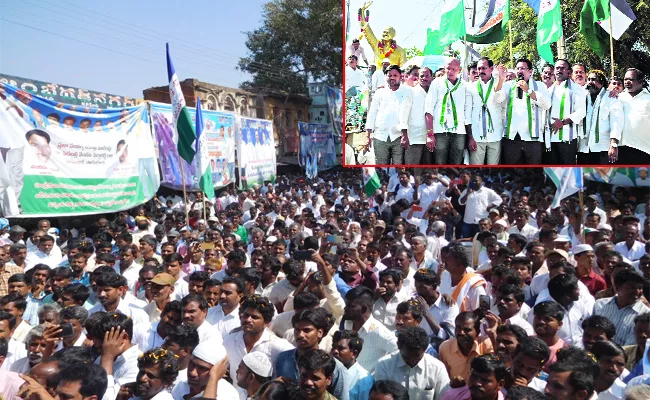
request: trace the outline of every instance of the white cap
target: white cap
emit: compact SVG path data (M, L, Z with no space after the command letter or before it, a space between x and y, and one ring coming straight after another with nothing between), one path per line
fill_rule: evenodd
M611 231L613 230L612 226L608 224L604 223L600 223L597 228L599 229L597 230L605 229Z
M272 365L270 360L268 356L263 353L258 351L254 351L245 355L242 360L247 367L254 373L263 377L271 377L272 373Z
M591 245L587 244L581 244L574 246L574 249L573 254L576 255L589 251L593 251L593 249Z
M269 236L266 240L266 243L273 243L277 241L278 240L277 237L273 236Z
M558 237L553 241L556 242L569 242L572 240L566 235L558 235Z
M382 64L388 62L386 63L390 63L390 60L388 58L384 58L382 61Z
M504 226L502 227L507 228L507 224L504 220L500 219L496 221L493 223L496 225Z
M198 358L207 363L214 365L225 358L227 355L225 347L217 341L213 340L208 340L201 343L193 350L192 355Z

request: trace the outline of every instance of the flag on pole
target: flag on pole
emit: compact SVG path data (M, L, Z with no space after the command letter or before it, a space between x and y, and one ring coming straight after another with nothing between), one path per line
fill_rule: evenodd
M538 17L537 34L537 46L540 57L549 63L554 64L554 59L551 47L551 43L557 42L563 35L560 0L549 0L541 3Z
M610 16L599 23L602 29L608 34L610 33L609 18L612 18L612 35L614 39L619 40L623 33L628 29L632 22L636 20L636 17L633 11L629 5L625 0L611 0Z
M490 0L488 7L488 14L483 22L478 25L476 29L470 31L467 35L467 41L472 43L483 44L497 43L505 39L505 34L508 30L508 22L510 19L510 0ZM478 58L482 57L480 54Z
M440 44L440 30L434 30L428 27L427 32L427 42L422 53L423 56L430 55L442 55L444 48Z
M610 25L610 17L612 21L611 32L614 39L619 40L622 35L636 18L632 10L625 0L606 0L587 0L582 9L580 17L580 31L584 36L586 41L589 46L598 56L603 57L609 45ZM596 26L600 26L601 30Z
M186 162L191 164L196 152L194 145L196 139L196 135L189 111L188 111L178 78L175 71L170 54L169 43L166 44L167 56L167 64L170 96L172 104L173 116L173 122L175 127L177 140L177 149L179 154Z
M198 170L201 175L199 181L199 188L205 195L207 199L212 200L215 196L212 178L206 135L203 134L204 126L200 98L198 97L196 103L196 145L195 152L199 155L198 164Z
M374 167L367 167L362 169L363 174L364 190L366 195L370 197L374 195L377 190L381 185L380 179Z
M464 5L464 0L447 0L442 12L440 26L440 36L439 43L440 47L445 47L466 35L466 29Z
M582 168L567 168L560 167L556 168L544 168L545 173L553 182L556 185L557 189L551 208L558 207L563 199L572 195L579 191L583 190L584 187L583 174Z

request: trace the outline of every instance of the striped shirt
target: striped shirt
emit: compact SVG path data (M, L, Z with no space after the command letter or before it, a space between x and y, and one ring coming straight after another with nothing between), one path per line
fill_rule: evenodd
M616 303L617 296L608 298L600 299L595 302L594 309L594 315L599 315L608 318L616 327L616 334L612 340L622 346L636 344L636 340L634 332L634 318L638 315L650 312L650 308L644 305L641 301L637 301L632 305L621 308Z

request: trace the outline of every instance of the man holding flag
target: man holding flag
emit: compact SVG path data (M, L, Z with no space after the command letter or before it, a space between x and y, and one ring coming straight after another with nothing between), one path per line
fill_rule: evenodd
M197 170L200 175L198 188L204 193L208 204L215 196L214 189L210 167L210 161L206 137L203 133L204 127L201 105L200 97L197 97L196 108L196 134L197 138L196 143L196 152L199 156ZM210 217L211 212L208 210L206 214L206 208L204 205L204 218Z

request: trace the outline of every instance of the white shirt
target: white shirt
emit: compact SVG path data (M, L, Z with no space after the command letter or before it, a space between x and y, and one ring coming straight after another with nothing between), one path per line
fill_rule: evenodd
M410 99L410 110L408 122L408 135L410 145L417 144L426 144L426 138L427 136L425 118L425 104L427 93L419 84L414 87L411 87L412 95Z
M580 152L594 152L609 151L610 138L620 140L625 120L623 113L623 104L616 98L612 98L609 91L603 88L595 103L592 100L591 95L587 92L587 105L585 123L588 137L585 141L585 145L580 148ZM596 142L596 127L598 127L598 142ZM599 107L594 108L595 104Z
M402 302L407 300L411 297L402 293L398 292L386 303L382 297L378 298L374 303L372 314L375 319L383 324L388 330L395 330L395 319L397 311L396 310L397 306Z
M219 400L232 400L239 399L239 392L227 381L223 379L219 379L217 387L217 393L216 398ZM187 380L182 380L173 387L171 394L174 399L182 399L190 392L190 388ZM191 398L195 398L199 399L203 397L203 392L202 392Z
M524 226L520 231L517 226L518 225L514 225L509 229L508 233L511 234L520 234L524 236L528 242L530 242L534 240L539 230L527 223Z
M429 311L433 318L438 324L447 323L453 331L455 324L455 319L459 313L459 308L456 303L449 306L442 300L442 296L439 296L435 303L429 307ZM427 332L428 336L435 336L444 339L448 339L449 335L442 329L436 334L435 334L424 317L419 325Z
M460 83L457 89L452 94L456 110L458 125L454 131L453 126L453 117L452 112L451 99L447 95L447 108L444 113L447 126L443 126L440 122L443 111L443 99L448 90L453 89L454 85L446 78L435 79L432 83L428 92L425 105L425 112L433 115L433 128L435 133L453 132L459 134L466 134L465 128L465 124L471 124L472 116L472 100L470 91L468 89L468 84L459 77Z
M161 347L165 340L158 334L157 329L160 322L159 321L149 325L147 330L142 327L138 329L134 329L132 342L137 345L140 350L144 352L157 347Z
M49 255L44 253L40 250L36 250L35 252L28 252L28 253L25 259L25 272L31 269L36 265L41 263L47 265L53 269L59 266L62 260L62 256L54 251L54 248Z
M625 390L627 386L621 379L622 377L616 379L612 385L606 390L602 392L598 393L597 400L621 400L625 399Z
M209 323L206 319L197 329L197 332L199 336L200 342L204 342L210 340L214 340L220 343L223 341L223 336L217 328Z
M383 87L387 85L386 77L385 74L381 68L377 69L372 75L372 80L371 84L373 93L375 91L380 87Z
M401 183L397 186L396 195L394 201L396 202L400 200L401 199L406 199L409 203L413 202L414 193L414 189L409 182L408 186L404 187Z
M621 93L618 98L623 103L624 117L624 126L621 141L619 145L624 146L628 146L642 151L646 153L650 153L650 144L648 140L647 130L650 123L650 93L644 89L634 97L626 92Z
M185 281L179 274L179 277L174 284L174 291L173 294L172 292L173 300L182 300L183 298L189 294L189 285L187 281Z
M551 108L549 112L549 122L554 122L553 118L562 119L571 119L572 125L566 125L560 130L552 134L547 123L546 130L547 145L549 143L568 142L574 139L583 137L583 132L581 128L581 124L586 116L586 104L585 100L586 90L570 80L568 80L558 85L557 82L548 89L551 95ZM560 118L561 104L563 96L565 100L564 107L563 118ZM560 141L560 131L563 135Z
M137 346L132 346L119 356L116 359L113 365L113 375L108 375L108 384L107 389L102 400L114 400L119 392L121 385L133 382L135 382L139 371L137 364L138 358L142 353ZM101 355L95 363L101 366Z
M582 322L587 318L593 314L593 301L590 306L586 302L575 301L569 310L565 309L565 313L562 326L558 332L560 338L564 340L569 346L581 344L582 342L583 331L582 326ZM540 295L536 301L536 305L544 301L554 301L553 297ZM534 317L534 313L529 313L529 323L531 323Z
M425 353L420 361L412 368L405 363L399 352L382 357L377 364L374 376L374 380L391 380L399 383L406 388L409 394L409 399L418 400L437 400L442 397L442 393L448 389L450 380L445 366L441 361Z
M397 351L397 338L393 331L387 329L371 315L358 332L359 337L364 340L364 345L361 352L357 358L357 362L370 373L373 373L376 365L379 359L387 354Z
M366 85L365 80L364 73L358 68L354 69L349 66L346 66L345 71L345 89L346 91L353 87L357 87L357 90L363 91Z
M528 335L531 336L535 336L535 332L531 324L523 318L518 314L517 314L507 320L509 324L518 326L525 330Z
M466 197L464 201L462 200L467 192L467 188L462 192L459 201L459 205L466 205L464 217L463 221L468 224L478 224L479 220L488 217L488 212L487 207L492 204L498 206L503 202L502 198L491 189L482 186L479 190L475 190Z
M10 370L11 366L16 362L21 359L28 356L28 352L24 343L20 342L11 339L7 341L8 345L8 352L5 360L0 367L0 369L6 370Z
M366 57L364 49L361 45L360 43L357 48L356 50L352 44L353 43L349 44L347 50L348 50L346 58L351 56L352 55L356 56L357 57L357 61L366 60L367 60Z
M134 293L136 284L139 278L139 272L143 267L134 261L132 263L122 274L120 271L120 261L118 260L113 268L118 275L122 275L127 280L128 290L132 293Z
M26 336L28 335L29 331L33 328L27 321L23 320L22 320L20 324L15 328L13 333L11 337L11 339L22 343L25 343Z
M536 100L530 98L531 106L531 125L533 132L529 129L527 101L529 97L526 93L521 99L518 98L516 88L514 97L510 95L514 82L506 82L500 92L507 98L504 104L504 109L506 114L508 113L509 103L512 100L512 113L509 127L507 119L504 120L504 136L510 139L514 139L518 133L522 141L542 141L543 132L546 119L546 111L550 106L550 96L544 84L536 82L531 78L528 82L529 88L535 92Z
M636 241L630 250L628 248L624 241L616 244L615 247L615 251L619 252L622 256L627 258L633 261L639 260L645 253L645 246L643 243Z
M140 324L149 325L149 317L142 309L132 306L122 299L120 299L115 312L119 312L132 319L135 326ZM88 312L89 316L99 311L108 312L101 303L97 303L96 305L91 308Z
M382 141L395 140L402 137L401 129L408 129L408 124L412 94L412 90L404 84L401 84L398 89L394 91L389 87L385 87L377 90L372 99L366 122L366 129L373 131L372 135L373 139L377 139Z
M466 299L460 298L461 296L457 299L457 304L460 310L460 306L465 300L466 311L473 311L479 307L480 299L480 295L488 295L484 285L479 285L468 290ZM445 270L441 275L441 281L439 291L442 294L447 294L451 296L457 286L452 286L451 276L448 271ZM468 281L465 285L471 285L476 276ZM467 269L468 273L473 271L469 266Z
M468 85L470 94L473 102L472 113L472 124L473 136L476 141L481 143L496 142L500 141L503 135L503 122L502 118L505 96L503 90L495 92L496 87L499 80L493 77L485 84L481 79ZM483 99L486 99L486 111L483 115ZM482 88L483 98L479 94L479 86ZM490 119L492 123L492 130L490 133L490 127L489 123ZM492 81L492 87L488 95L488 90Z
M239 307L236 307L230 314L225 314L220 303L217 306L209 308L207 318L206 316L206 321L215 327L221 334L224 337L230 333L234 329L240 326L239 311Z
M435 181L430 185L422 184L418 186L418 198L420 201L419 205L424 209L418 212L414 212L413 216L417 218L422 218L424 214L432 202L439 200L442 194L446 191L446 187L440 182ZM445 180L446 184L448 181L444 178L440 178Z
M269 357L272 366L274 365L278 355L284 351L293 349L295 347L286 340L278 337L272 332L267 329L265 329L260 338L252 347L251 352L256 351L262 352ZM229 334L224 337L223 344L227 351L229 362L230 376L235 377L237 368L238 368L244 356L248 353L243 337L243 331L238 331ZM235 378L233 381L235 387L238 388Z

